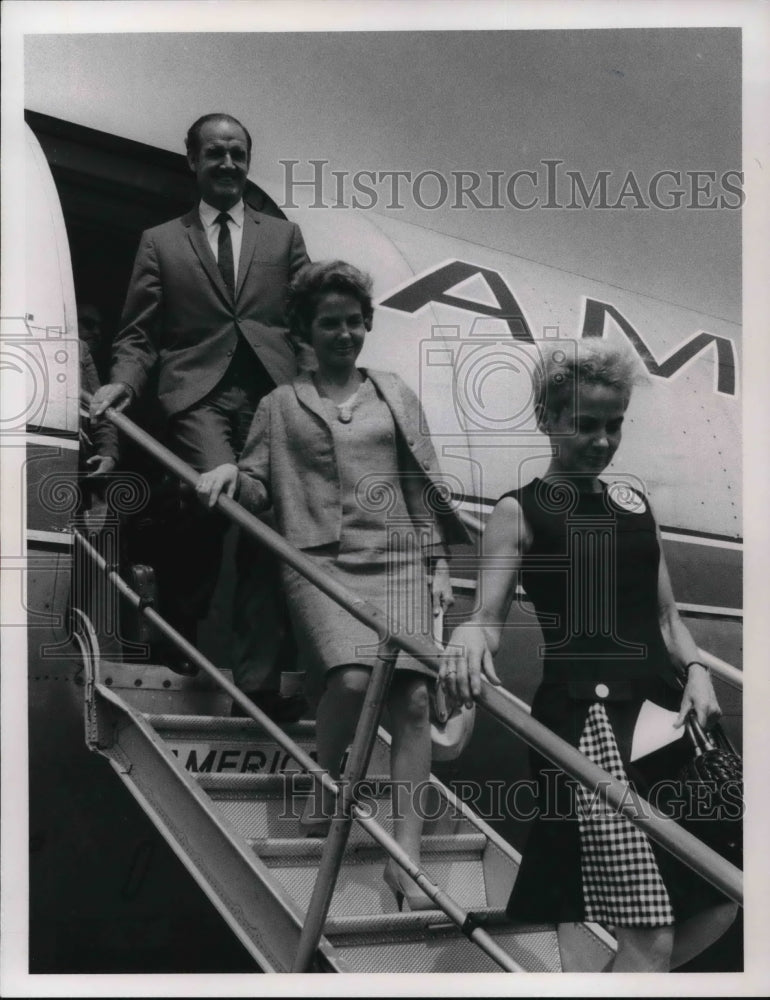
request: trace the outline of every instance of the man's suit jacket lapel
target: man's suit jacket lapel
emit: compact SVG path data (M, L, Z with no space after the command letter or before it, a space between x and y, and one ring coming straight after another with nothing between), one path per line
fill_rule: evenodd
M260 243L260 226L258 217L245 206L241 247L239 260L237 284L235 296L236 302L245 284L246 278L255 256L255 251Z
M213 254L204 230L197 207L181 219L194 251L200 260L207 275L217 291L227 304L232 305L231 296L224 282L216 260Z

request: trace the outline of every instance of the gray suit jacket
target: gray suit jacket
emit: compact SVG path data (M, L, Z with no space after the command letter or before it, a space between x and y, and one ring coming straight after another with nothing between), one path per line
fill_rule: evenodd
M296 373L295 356L287 336L285 301L287 284L308 259L301 233L297 225L255 212L246 205L237 284L234 297L229 295L210 247L196 207L186 215L144 232L139 246L123 312L120 329L114 341L111 382L125 382L140 396L152 369L158 364L158 396L163 410L170 416L200 401L221 379L235 350L239 333L246 339L277 386L292 379Z
M340 539L342 523L342 500L332 432L311 375L302 373L292 384L279 386L259 403L239 464L237 500L255 514L272 504L280 532L299 549L335 543ZM419 400L396 374L369 370L367 374L391 411L397 430L398 463L406 505L413 520L431 524L430 545L437 546L432 555L444 554L443 543L469 541L465 529L447 501L435 452L429 436L422 429L427 427Z

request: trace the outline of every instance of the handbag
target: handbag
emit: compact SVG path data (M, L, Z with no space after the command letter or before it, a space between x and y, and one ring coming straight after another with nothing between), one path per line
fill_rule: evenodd
M429 685L429 703L431 738L431 756L434 761L449 761L458 758L469 742L472 735L475 722L475 703L471 708L447 694L438 678ZM439 648L443 648L442 640L443 628L443 610L434 619L434 639Z
M685 728L692 745L692 756L682 769L680 776L684 806L682 824L696 836L738 867L742 867L742 819L744 810L742 761L719 724L709 733L704 732L692 710L685 721Z

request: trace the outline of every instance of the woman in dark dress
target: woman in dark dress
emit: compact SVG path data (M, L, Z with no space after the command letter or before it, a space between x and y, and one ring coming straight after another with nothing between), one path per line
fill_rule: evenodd
M456 629L449 644L459 650L442 668L442 680L451 692L465 698L480 691L480 674L499 684L492 662L519 578L536 610L545 642L542 682L534 698L531 714L619 780L630 780L644 797L658 779L674 778L687 756L687 740L678 738L665 749L638 762L630 760L634 730L643 704L670 710L679 732L690 709L705 728L717 721L720 711L707 668L698 661L698 650L676 609L655 520L640 484L631 477L609 485L598 479L620 444L623 423L638 365L630 354L603 341L582 340L573 355L558 350L543 364L536 387L537 427L550 437L552 457L545 475L502 496L485 529L479 591L482 606L472 621ZM651 841L628 820L591 801L591 796L534 751L531 763L538 782L538 811L507 911L514 920L528 923L597 921L612 929L619 945L611 971L666 971L686 962L723 934L734 918L735 906L706 882ZM685 679L684 692L677 683L677 673Z

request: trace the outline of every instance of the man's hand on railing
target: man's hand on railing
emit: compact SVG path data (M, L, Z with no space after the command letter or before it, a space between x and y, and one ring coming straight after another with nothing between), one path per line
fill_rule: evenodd
M453 606L454 598L449 569L449 564L445 558L439 557L435 562L432 578L431 591L433 615L436 617Z
M93 478L108 475L113 471L116 465L116 461L112 456L98 455L94 455L87 460L85 464L90 468L86 474L86 478Z
M133 389L125 383L117 382L102 386L93 394L90 405L90 419L93 421L100 417L109 406L119 411L126 409L133 401L134 395Z
M500 685L501 682L495 671L492 654L489 648L484 628L478 623L465 623L454 630L442 660L439 676L441 682L452 697L463 702L470 708L473 703L473 699L481 693L481 678L483 674L494 685Z
M210 508L215 505L221 493L225 493L229 498L233 498L238 478L238 470L237 465L226 463L201 475L196 486L196 491L201 502Z

